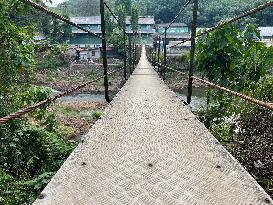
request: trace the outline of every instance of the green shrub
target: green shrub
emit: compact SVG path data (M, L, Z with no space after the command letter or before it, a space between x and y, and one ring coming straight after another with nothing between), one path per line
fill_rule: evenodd
M92 114L93 119L97 119L96 120L100 119L100 118L102 114L100 111L94 111Z

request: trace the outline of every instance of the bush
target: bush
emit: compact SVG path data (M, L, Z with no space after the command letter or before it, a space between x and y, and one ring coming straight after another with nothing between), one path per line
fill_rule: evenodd
M96 111L92 113L92 114L93 119L97 119L96 120L100 119L100 118L102 114L100 111Z
M32 202L32 200L36 198L37 193L42 190L48 181L59 168L75 147L76 146L66 141L56 133L49 132L42 128L34 126L27 126L27 127L17 131L13 136L9 137L8 136L1 139L3 145L0 153L1 159L3 162L3 166L0 166L1 172L1 176L0 186L4 186L5 188L4 196L1 196L2 200L7 201L12 199L15 200L28 200L26 202ZM20 196L25 196L21 198L16 195L18 192Z
M248 25L243 29L238 29L235 25L230 25L209 34L198 41L196 59L198 68L201 72L208 80L251 97L267 102L273 102L273 76L271 76L273 64L273 47L267 47L261 43L255 42L252 35L260 36L254 25ZM219 141L225 141L224 144L247 170L251 174L252 174L268 193L272 196L273 192L272 182L273 180L273 167L272 163L273 153L273 112L257 105L252 104L241 99L219 91L209 92L211 103L208 109L198 113L201 120Z

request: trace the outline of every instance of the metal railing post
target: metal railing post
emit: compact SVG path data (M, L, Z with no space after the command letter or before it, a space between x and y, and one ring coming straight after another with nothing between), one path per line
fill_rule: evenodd
M108 103L110 102L108 86L108 71L107 60L106 47L106 43L105 26L105 15L104 4L104 0L100 0L100 4L101 22L102 40L102 55L103 61L104 75L104 79L105 95L105 99Z
M129 65L129 71L131 75L132 72L132 45L131 36L129 36L129 63L130 67Z
M150 49L152 50L152 57L151 55L152 58L151 59L153 68L155 66L154 57L154 48Z
M194 64L195 49L196 45L195 38L196 38L197 16L198 18L198 0L194 0L193 15L193 17L191 29L191 45L190 58L189 75L188 86L188 90L187 103L189 104L191 103L192 91L193 80Z
M134 52L134 65L136 66L137 50L137 48L136 37L135 39Z
M156 56L157 48L157 41L155 45L153 48L154 49L153 52L154 55L153 56L154 70L156 66L156 62L157 54Z
M166 73L167 59L166 57L167 53L167 28L165 28L164 37L164 65L163 72L164 70L163 75L163 80L167 79L166 78Z
M124 79L127 80L127 67L126 69L127 65L127 61L126 46L126 34L125 31L123 36L124 38Z
M158 73L160 72L160 64L159 66L160 62L160 58L161 44L161 38L159 34L158 39L159 39L158 48L158 57L157 55L158 60L157 58Z
M135 42L133 38L132 49L132 61L133 71L135 69L134 58L134 52Z

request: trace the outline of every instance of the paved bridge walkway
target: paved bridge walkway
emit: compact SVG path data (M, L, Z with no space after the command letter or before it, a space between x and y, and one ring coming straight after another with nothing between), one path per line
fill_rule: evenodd
M272 204L271 199L256 182L243 168L215 139L190 111L160 79L147 60L144 48L138 67L118 95L106 110L103 116L90 131L83 143L80 144L64 164L34 204L39 205L118 205L192 205L203 204L218 205L222 204L237 205Z

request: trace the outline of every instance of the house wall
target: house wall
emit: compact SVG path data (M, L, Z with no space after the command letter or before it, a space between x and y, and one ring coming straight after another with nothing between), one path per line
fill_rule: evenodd
M74 36L69 39L68 44L70 44L71 47L90 48L98 48L102 46L102 44L101 39L94 37L93 37L88 34L74 34Z
M190 52L190 47L183 47L185 46L181 47L168 48L167 51L168 54L176 54L185 55Z
M84 50L80 51L80 60L87 60L85 61L92 59L98 59L102 56L101 55L100 49L90 49L88 50ZM73 57L76 57L77 54L75 49L70 48L67 52L67 54Z
M101 31L101 25L95 24L81 24L80 26L84 28L85 29L96 31L98 32ZM72 33L74 31L78 31L79 29L75 27L72 28Z
M75 47L86 48L98 48L102 46L102 42L99 38L93 37L76 28L73 28L72 31L74 35L74 36L69 39L68 38L66 42L73 48ZM141 36L141 39L143 39L143 42L148 41L148 43L150 43L150 39L154 33L155 32L154 28L154 24L150 24L149 20L145 25L145 22L139 23L139 32ZM96 33L100 35L101 33L101 26L96 20L96 24L83 24L79 23L78 25L79 25L86 29L89 29ZM127 22L126 29L129 34L133 35L130 22L128 20ZM90 23L87 20L86 23Z
M168 29L167 32L168 33L188 33L189 31L189 27L172 27ZM158 31L159 29L159 33L163 33L165 32L165 28L159 28Z

